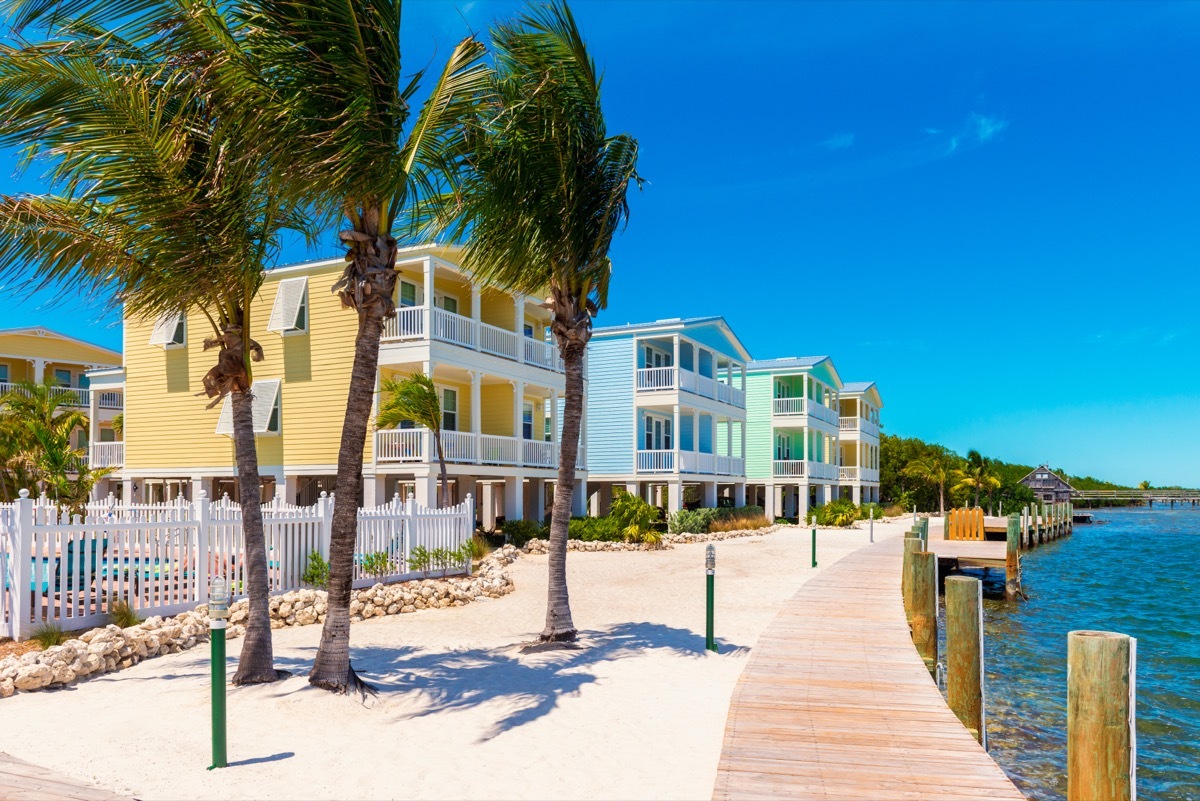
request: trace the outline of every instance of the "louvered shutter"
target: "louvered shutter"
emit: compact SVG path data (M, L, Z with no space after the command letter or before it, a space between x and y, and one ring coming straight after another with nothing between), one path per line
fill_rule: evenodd
M299 311L307 291L307 277L299 277L280 281L267 329L274 332L283 332L296 329Z
M272 413L278 404L280 389L280 379L256 381L252 386L253 402L252 408L255 434L268 434L268 427ZM233 436L233 428L231 398L227 395L224 400L215 433L219 435Z
M156 322L149 343L152 346L157 346L164 347L172 342L181 315L176 312L169 312L159 316Z

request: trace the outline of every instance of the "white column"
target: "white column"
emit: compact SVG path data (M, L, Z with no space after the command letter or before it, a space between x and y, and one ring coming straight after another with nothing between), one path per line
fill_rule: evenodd
M715 508L717 504L717 482L712 481L702 483L703 495L703 503L706 508Z
M545 492L546 480L539 478L531 478L532 491L533 519L539 523L544 521L545 517Z
M551 388L550 393L551 441L554 445L556 450L560 439L558 401L558 392L556 388ZM581 437L581 444L583 444L583 438Z
M602 496L601 490L597 489L598 490L589 496L589 516L594 517L598 517L602 516L601 508Z
M205 481L204 477L200 476L190 476L190 499L193 501L200 497L200 493L206 491L204 483ZM262 499L265 502L270 499Z
M492 482L480 483L480 517L481 523L485 529L493 529L495 526L496 510L495 499L495 484Z
M523 475L517 475L504 477L504 497L505 519L510 520L522 519L523 497Z
M680 464L680 408L678 404L674 404L672 414L672 438L673 462L673 471L679 474L681 465ZM695 430L693 434L695 437Z
M283 501L286 503L297 503L299 489L300 477L296 475L286 475L283 483L284 489Z
M385 504L389 499L384 496L385 477L381 475L363 475L363 508L371 508ZM440 485L435 493L435 497L440 497Z
M439 507L438 498L439 493L438 480L438 474L432 471L424 475L416 475L414 481L414 498L417 504L427 508L435 508Z
M435 285L435 268L432 258L427 257L423 262L424 294L423 314L425 335L426 339L432 339L433 330L432 323L432 309L434 305ZM427 374L432 376L432 372Z
M522 411L524 400L524 382L520 381L512 382L514 390L513 429L513 435L516 439L521 440L523 436L522 431ZM518 446L520 450L524 446Z
M587 489L586 482L576 481L573 491L571 509L572 507L572 516L581 517L586 515L587 511Z
M730 418L726 418L726 456L731 457L734 455L733 450L733 420Z
M809 497L810 485L806 483L802 483L797 486L798 502L797 517L802 525L808 519L809 513Z
M734 483L734 503L735 507L742 507L746 505L746 485L744 482Z
M675 385L676 390L681 389L680 366L680 338L679 334L675 334L673 338L673 367L676 378Z
M672 514L679 511L683 508L682 491L683 488L682 481L678 479L672 479L667 483L668 497L666 508L667 514Z
M775 517L780 517L785 516L783 505L783 492L784 488L782 484L777 484L772 487L768 485L768 491L773 497L773 513Z
M475 462L479 464L482 448L479 439L481 433L481 393L482 371L471 371L470 408L470 427L472 435L475 439Z
M525 349L524 340L524 315L525 299L523 295L514 295L514 331L517 337L517 349L516 360L523 363Z
M474 348L478 350L480 346L481 300L481 294L479 288L473 284L471 290L471 307L470 311L472 322L472 344Z

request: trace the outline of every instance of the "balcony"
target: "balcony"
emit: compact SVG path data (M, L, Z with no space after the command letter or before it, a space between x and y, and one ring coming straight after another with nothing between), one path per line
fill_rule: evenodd
M64 404L72 407L89 408L92 390L80 387L53 387L51 396L60 396L64 398ZM109 410L121 410L123 406L123 393L116 391L97 391L99 408ZM26 393L26 388L22 384L11 382L0 382L0 395L15 391L16 392Z
M791 478L806 478L818 480L837 480L839 473L839 466L817 462L800 460L774 460L773 465L773 473L774 477Z
M690 451L656 450L638 450L636 461L636 469L638 473L676 473L675 464L679 465L679 473L693 474L741 476L745 473L743 458Z
M839 422L839 427L841 432L848 434L859 432L869 437L878 438L879 434L879 429L878 424L864 418L851 416L849 417L840 417Z
M95 442L90 444L88 463L90 468L94 469L107 468L119 468L123 466L124 456L124 442Z
M527 364L562 373L563 365L554 343L535 339L467 317L436 308L414 307L401 307L396 310L396 316L384 321L382 342L427 341L439 341L482 352L504 359ZM425 313L430 312L430 337L425 332Z
M790 398L774 398L773 403L773 415L777 417L793 417L810 416L833 425L839 425L839 418L836 411L819 403L811 402L806 398Z
M839 481L850 482L879 482L879 471L876 469L854 466L841 466L838 468L839 476Z
M740 408L745 409L745 396L743 390L710 377L676 367L656 367L636 369L636 388L639 393L679 390L719 401Z
M448 463L518 466L554 469L558 467L559 443L469 432L443 431L441 436L443 456ZM437 463L437 452L431 433L425 429L388 429L375 432L376 461L380 463ZM586 464L585 450L581 444L577 460L578 469L583 469Z

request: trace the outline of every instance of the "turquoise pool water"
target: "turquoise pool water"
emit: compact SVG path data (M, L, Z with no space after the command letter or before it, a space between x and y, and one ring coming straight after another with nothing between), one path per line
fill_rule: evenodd
M1080 628L1122 632L1137 638L1137 786L1140 799L1200 799L1200 577L1200 509L1093 509L1096 524L1076 526L1072 536L1033 550L1023 556L1023 582L1031 600L1013 607L1000 600L985 600L986 664L988 730L991 754L1030 798L1063 799L1066 795L1066 632Z

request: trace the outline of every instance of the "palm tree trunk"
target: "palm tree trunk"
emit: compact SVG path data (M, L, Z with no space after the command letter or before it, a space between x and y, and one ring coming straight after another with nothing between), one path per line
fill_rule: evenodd
M586 348L586 336L580 341L572 339L560 343L565 372L564 407L557 482L555 486L548 549L548 603L545 627L539 639L543 641L574 641L577 635L570 609L566 573L567 542L572 498L576 482L575 478L583 404L583 361Z
M382 318L369 309L361 313L338 458L338 470L331 532L327 611L319 648L308 680L313 685L342 694L355 690L365 693L373 690L359 678L351 666L349 650L350 607L357 528L358 509L362 492L362 464L378 368L379 347L383 325Z
M978 484L975 486L974 497L974 507L978 508L980 504L980 488Z
M945 504L944 483L939 482L939 501L940 515L944 517L945 515Z
M250 393L235 391L229 394L232 411L235 452L238 474L244 549L247 562L245 576L248 598L248 618L237 670L232 680L235 685L267 683L289 675L274 668L269 605L269 587L265 539L261 508L261 495L253 416L253 398Z
M440 489L441 505L443 508L447 508L451 505L448 486L448 474L444 456L440 430L435 430L433 434L435 441L440 470L440 479L441 485Z

